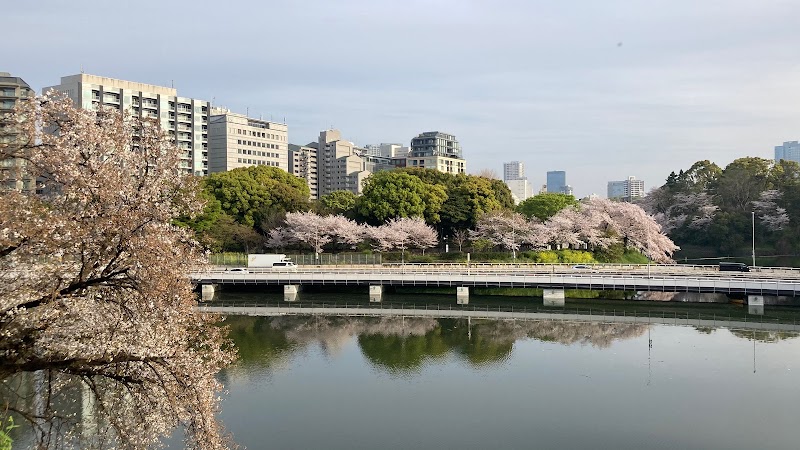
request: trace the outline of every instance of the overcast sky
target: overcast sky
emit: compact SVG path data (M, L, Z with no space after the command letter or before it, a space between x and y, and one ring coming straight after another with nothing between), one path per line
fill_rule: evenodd
M645 180L647 190L662 184L670 171L688 168L695 161L707 158L722 166L742 156L774 157L773 146L800 138L800 0L702 0L469 1L463 0L155 1L82 1L30 0L2 5L4 44L0 49L0 69L22 77L37 91L83 69L86 73L176 87L180 96L200 98L258 118L288 121L290 142L304 144L316 139L320 130L333 126L358 145L385 142L408 143L419 132L437 130L454 134L460 142L471 174L488 167L502 176L502 162L523 160L528 178L537 187L544 183L547 170L565 170L577 196L606 193L606 183L632 175Z

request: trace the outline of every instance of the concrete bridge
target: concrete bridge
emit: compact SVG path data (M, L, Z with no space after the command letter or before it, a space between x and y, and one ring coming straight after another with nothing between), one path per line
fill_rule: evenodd
M401 265L337 266L302 266L294 270L250 269L228 270L221 268L191 274L192 279L201 285L205 294L212 293L215 285L282 285L286 295L296 294L301 287L307 285L353 285L368 286L373 301L379 301L384 286L456 287L460 303L467 303L470 287L543 288L546 302L563 303L565 289L647 291L735 294L748 296L753 303L763 302L763 296L797 296L800 292L800 270L785 268L759 268L751 272L720 272L716 266L648 265L610 265L500 264L495 265L433 264L405 264Z

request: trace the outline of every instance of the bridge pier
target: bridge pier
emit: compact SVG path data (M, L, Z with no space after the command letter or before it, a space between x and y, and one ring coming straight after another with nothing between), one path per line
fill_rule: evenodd
M748 295L748 313L752 315L764 315L764 296L760 295Z
M298 293L300 289L300 285L284 285L284 300L288 302L292 302L297 301L298 297Z
M213 299L215 292L215 285L211 284L205 284L201 285L201 301L209 301Z
M457 304L462 305L467 305L469 302L469 287L457 287L457 293L456 291L457 300Z
M562 289L543 289L543 306L550 306L565 307L565 291Z
M376 302L381 302L382 298L383 286L381 285L369 285L369 300L371 303Z

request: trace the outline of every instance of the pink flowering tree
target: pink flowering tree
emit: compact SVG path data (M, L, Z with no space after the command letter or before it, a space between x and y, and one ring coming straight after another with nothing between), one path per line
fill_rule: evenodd
M215 325L219 318L196 311L197 299L188 273L206 268L206 260L189 230L173 225L176 217L191 217L204 206L196 196L196 179L179 170L183 154L154 122L129 117L112 110L91 111L75 109L70 101L54 94L21 102L10 119L21 139L12 146L0 142L0 160L10 157L24 159L27 175L43 183L44 195L0 189L0 378L4 386L27 381L36 387L0 397L0 410L13 412L37 430L31 448L150 448L180 425L187 435L186 448L217 449L227 446L216 414L221 386L215 375L234 358L225 330ZM90 437L81 432L87 418L62 400L74 399L76 392L90 404L95 426Z
M516 253L522 245L531 241L532 224L521 214L508 211L494 211L485 214L480 217L476 225L476 229L471 233L472 239L485 239L500 247L510 250L514 258L516 258Z
M403 259L406 249L413 248L425 249L435 246L438 242L438 235L434 229L425 223L423 219L417 217L411 218L400 218L392 219L385 224L377 227L370 227L368 233L372 239L376 248L382 251L388 251L396 249L401 250Z

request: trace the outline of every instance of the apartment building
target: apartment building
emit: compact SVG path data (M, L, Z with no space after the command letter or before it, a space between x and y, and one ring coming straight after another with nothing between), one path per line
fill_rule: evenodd
M22 78L14 76L7 72L0 72L0 145L13 151L13 146L18 145L18 135L17 124L12 122L9 117L18 101L26 99L33 95L34 91ZM0 160L0 188L19 190L25 192L34 191L36 187L35 180L27 176L25 170L25 160L18 158L5 158Z
M630 176L627 180L617 181L609 181L607 185L607 197L610 199L617 199L625 201L630 201L633 199L643 197L645 196L645 188L643 180L637 180L634 176Z
M364 180L372 173L367 171L365 161L362 156L366 155L366 150L358 147L353 143L342 139L340 131L334 129L321 131L317 145L317 154L319 171L318 176L318 195L322 197L334 191L347 190L360 195Z
M512 161L504 164L504 181L526 179L525 174L524 163L519 161Z
M455 136L446 133L435 131L430 132L424 132L412 139L410 152L406 160L406 167L435 169L443 172L457 174L466 174L466 162L463 158L461 148Z
M252 118L220 108L212 108L208 123L208 173L223 172L237 168L258 165L263 165L280 168L291 173L289 153L288 134L288 126L283 123L279 123Z
M305 179L310 189L310 199L319 199L318 165L317 150L318 143L312 142L306 146L302 146L293 144L289 144L289 172L298 177Z
M178 96L176 89L172 88L81 73L74 75L62 77L60 84L44 88L45 93L52 89L65 94L73 101L76 107L89 110L97 109L101 106L128 112L137 117L153 119L171 136L182 151L182 159L179 167L188 173L201 176L208 174L208 121L211 104L207 101Z

